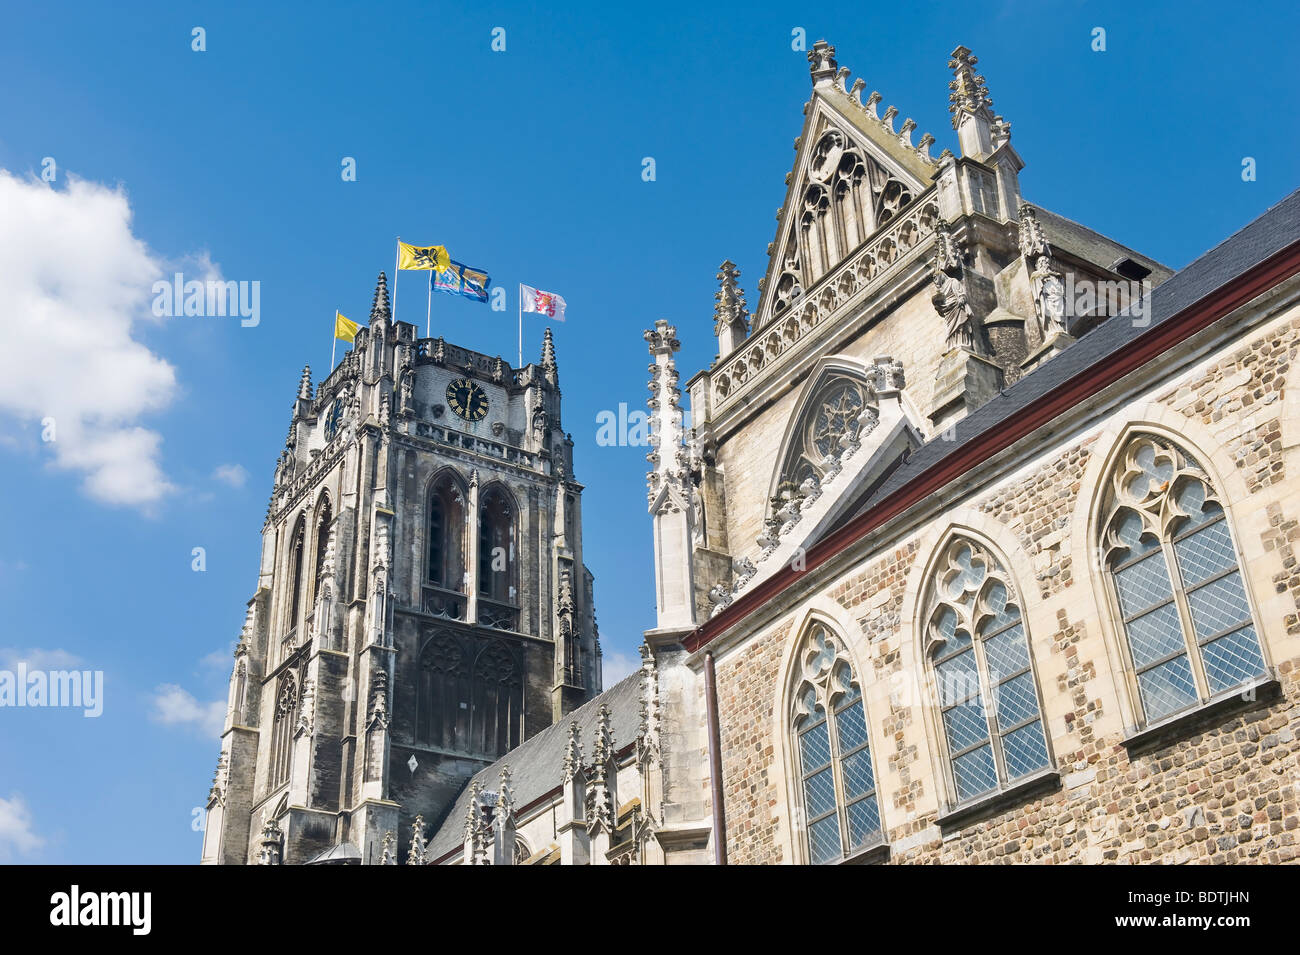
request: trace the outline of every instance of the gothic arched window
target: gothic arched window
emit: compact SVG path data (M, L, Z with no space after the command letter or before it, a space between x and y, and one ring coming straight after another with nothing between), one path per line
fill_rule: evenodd
M520 721L523 705L523 682L513 654L504 642L497 640L487 645L479 654L474 665L470 711L471 725L471 742L475 752L498 757L520 743Z
M798 658L790 717L794 740L807 859L814 864L837 861L879 840L882 831L865 709L860 690L843 644L820 622L814 623L802 640Z
M289 560L288 564L290 577L291 598L289 602L287 623L285 628L286 634L294 630L298 624L303 592L303 574L305 555L305 518L300 515L291 538Z
M416 734L418 742L451 750L469 750L470 683L462 649L453 636L439 632L427 641L420 655L416 712Z
M464 548L465 500L459 485L450 474L444 474L430 489L428 511L428 554L426 573L429 583L447 590L464 594Z
M271 748L269 785L272 790L288 780L290 773L292 757L292 741L298 706L298 698L295 675L290 671L286 671L281 678L273 716L272 744Z
M1265 674L1267 669L1226 515L1207 473L1192 457L1173 444L1150 434L1134 436L1118 459L1104 499L1101 551L1124 638L1124 649L1135 676L1137 693L1144 722L1152 723L1244 685Z
M949 782L957 804L1002 788L1051 765L1037 685L1022 609L1010 576L991 551L967 537L956 537L946 544L928 586L926 644L940 711L939 727L946 748Z
M244 659L240 659L236 666L234 684L231 695L231 701L232 721L234 725L245 725L247 720L245 713L247 693L247 664Z
M492 486L482 493L479 506L479 545L478 594L501 603L514 604L516 592L515 578L516 548L514 510L505 492L500 487Z
M330 528L332 521L332 510L329 497L325 496L320 505L316 526L314 568L312 579L313 591L313 599L319 587L323 566L328 547Z

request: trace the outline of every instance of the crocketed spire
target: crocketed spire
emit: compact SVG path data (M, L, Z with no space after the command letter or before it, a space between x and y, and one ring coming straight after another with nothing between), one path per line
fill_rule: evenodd
M372 322L378 319L391 320L391 312L389 296L387 286L386 274L382 271L378 275L377 283L372 303L370 317Z
M555 384L558 380L558 371L551 328L547 327L545 331L542 352L541 363L544 375L548 381Z

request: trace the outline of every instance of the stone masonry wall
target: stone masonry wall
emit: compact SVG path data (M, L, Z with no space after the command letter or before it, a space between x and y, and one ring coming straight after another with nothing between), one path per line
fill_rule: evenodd
M1131 752L1125 744L1133 720L1127 678L1113 654L1112 627L1097 617L1109 605L1085 553L1073 553L1090 504L1080 493L1128 419L1124 408L1058 447L1045 446L1034 468L1017 472L964 506L1005 531L999 542L1020 547L1009 570L1020 584L1058 788L999 806L984 819L940 828L939 816L945 801L941 746L920 701L900 692L898 678L916 665L914 633L916 566L927 562L947 518L930 522L827 585L816 600L834 600L858 626L844 635L859 672L868 712L881 812L892 863L1045 862L1290 862L1300 855L1300 570L1295 551L1300 525L1293 499L1300 489L1287 466L1291 423L1284 408L1287 375L1300 343L1300 309L1294 308L1173 381L1132 397L1134 410L1134 421L1156 416L1166 429L1195 428L1196 446L1213 446L1220 493L1229 507L1241 565L1249 581L1263 642L1279 687L1277 694L1182 730L1149 748ZM785 723L778 702L783 661L807 608L801 603L770 628L717 656L729 855L734 863L796 862L803 858L793 787L782 776Z

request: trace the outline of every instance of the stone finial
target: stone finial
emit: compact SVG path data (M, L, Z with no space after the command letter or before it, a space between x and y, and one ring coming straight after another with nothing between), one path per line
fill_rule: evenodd
M646 456L655 469L647 475L649 504L653 507L661 491L666 487L674 488L679 499L674 506L685 506L689 493L687 469L683 464L685 454L683 416L680 406L681 392L677 387L678 377L674 355L680 348L675 327L661 319L643 334L655 362L649 366L652 377L648 384L651 395L647 402L650 409L650 442L652 449Z
M835 48L823 39L815 42L812 49L807 54L811 76L814 87L833 84L836 76L838 67L835 57Z
M725 260L721 265L716 277L720 283L719 291L715 295L715 318L714 335L721 337L725 330L731 329L740 332L741 341L749 332L749 314L743 290L739 284L740 272L736 265L729 260Z
M476 780L469 790L469 801L464 828L464 842L463 851L465 864L476 865L486 864L486 837L482 806L484 794L481 784Z
M311 400L313 393L313 389L310 366L308 363L304 368L301 374L297 397L303 400Z
M961 111L973 114L991 109L992 103L984 77L974 71L979 59L966 46L958 46L952 53L948 65L954 74L954 78L949 84L949 110L953 115L953 128L958 128Z
M372 323L378 319L391 320L391 312L386 275L382 270L378 276L377 283L372 302L370 316Z
M602 703L598 712L593 751L592 775L588 793L587 824L590 831L602 828L611 833L614 829L616 808L614 804L616 797L613 790L616 785L616 768L614 764L615 743L610 726L610 716L607 704Z
M508 821L513 821L514 805L514 791L511 782L510 766L506 764L502 768L499 779L497 801L494 810L494 819L499 826Z
M581 733L577 720L572 720L569 725L569 732L566 743L562 766L562 784L567 784L582 772L583 764L583 753L581 741Z
M1038 255L1051 255L1051 250L1040 223L1037 218L1035 209L1028 204L1022 204L1018 210L1019 230L1019 247L1022 256L1031 264Z
M265 818L259 841L258 865L278 865L282 863L283 841L283 832L276 820L269 816Z
M546 327L544 334L541 361L542 368L547 380L553 383L558 377L558 370L551 327Z
M660 705L658 672L653 654L647 643L643 642L640 648L641 665L640 670L640 722L636 744L636 754L638 763L643 767L659 757L659 737L662 719Z
M426 865L426 842L423 817L418 813L412 825L412 840L407 859L407 865Z
M385 833L382 842L382 850L380 862L381 865L397 865L396 857L395 836L394 831L390 830Z

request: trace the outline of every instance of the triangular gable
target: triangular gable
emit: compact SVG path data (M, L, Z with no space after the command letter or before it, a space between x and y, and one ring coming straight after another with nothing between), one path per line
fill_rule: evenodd
M864 104L860 97L865 85L859 78L849 90L844 85L848 69L841 69L833 82L814 87L806 115L774 242L769 247L769 260L754 328L760 328L853 252L935 180L939 164L927 154L934 137L926 135L917 146L910 141L916 125L907 119L899 131L894 130L895 109L891 107L878 117L879 94L873 93Z

